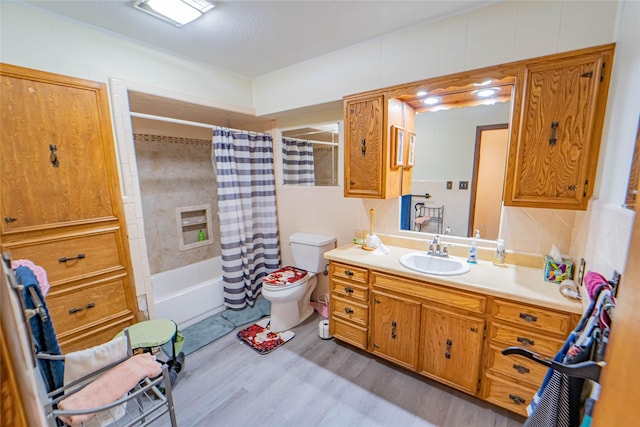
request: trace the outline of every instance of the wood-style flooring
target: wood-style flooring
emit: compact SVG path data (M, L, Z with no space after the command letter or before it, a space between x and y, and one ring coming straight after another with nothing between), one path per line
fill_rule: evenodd
M334 427L367 426L419 427L442 426L507 427L523 425L523 418L398 367L338 341L319 339L317 332L319 318L315 315L292 330L297 334L292 340L269 354L261 355L237 339L235 334L240 328L186 357L184 370L174 387L173 394L177 419L180 427L204 426L243 427L295 427ZM167 416L153 426L169 425Z

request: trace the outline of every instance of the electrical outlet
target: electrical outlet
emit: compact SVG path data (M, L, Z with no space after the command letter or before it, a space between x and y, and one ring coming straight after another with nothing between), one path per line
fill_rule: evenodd
M446 189L451 190L453 185L453 182L451 181L447 181L446 184Z
M459 184L459 189L462 190L467 190L469 185L469 181L460 181Z

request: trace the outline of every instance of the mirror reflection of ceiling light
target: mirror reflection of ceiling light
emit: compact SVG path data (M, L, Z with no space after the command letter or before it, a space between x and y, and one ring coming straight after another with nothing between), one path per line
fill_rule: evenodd
M492 83L492 80L490 79L485 81L484 81L480 83L473 83L473 86L479 87L486 86Z
M416 96L421 97L421 96L425 96L427 95L427 91L420 91L416 93Z
M435 105L441 102L442 98L440 97L430 97L423 100L423 103L427 105Z
M135 0L132 5L135 8L174 25L180 27L200 17L215 7L215 4L202 0Z
M475 95L482 98L486 98L491 97L495 95L499 92L498 89L494 88L490 88L488 89L481 89L474 92Z

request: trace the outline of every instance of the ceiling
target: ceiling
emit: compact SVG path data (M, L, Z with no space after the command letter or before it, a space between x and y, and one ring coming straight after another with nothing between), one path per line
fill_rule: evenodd
M215 1L217 8L185 27L177 27L134 9L131 0L25 0L29 4L184 58L220 67L247 77L252 78L386 34L490 4L501 0L424 0L418 1L392 0L362 1L296 0L245 1L233 0Z

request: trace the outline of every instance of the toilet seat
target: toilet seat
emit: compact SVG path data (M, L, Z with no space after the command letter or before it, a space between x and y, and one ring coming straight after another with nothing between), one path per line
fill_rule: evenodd
M281 291L295 287L307 282L312 274L305 270L290 266L287 266L272 272L263 278L262 286L265 289L273 291Z

